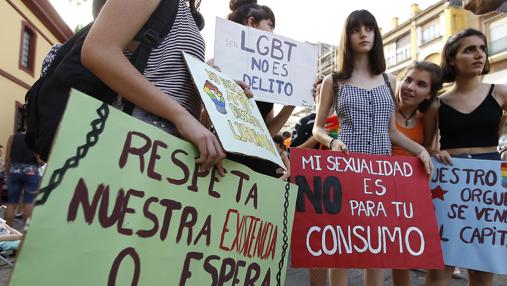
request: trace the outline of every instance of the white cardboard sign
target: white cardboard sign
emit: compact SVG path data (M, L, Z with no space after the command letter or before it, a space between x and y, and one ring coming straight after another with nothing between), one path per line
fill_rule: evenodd
M271 161L285 169L284 165L262 117L253 99L247 97L241 87L234 82L230 77L223 73L217 71L206 64L188 54L184 53L184 57L188 68L192 76L195 85L199 93L224 149L229 152L237 153L262 158Z
M312 92L313 85L317 71L318 51L316 46L306 43L296 41L289 38L242 25L226 20L217 17L215 29L215 64L224 72L236 79L242 80L249 85L257 100L288 105L311 107L314 103Z

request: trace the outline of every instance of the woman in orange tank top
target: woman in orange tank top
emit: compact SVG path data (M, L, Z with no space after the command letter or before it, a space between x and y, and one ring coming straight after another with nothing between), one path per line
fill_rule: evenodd
M406 68L404 77L401 82L399 90L397 90L397 99L398 103L397 112L395 113L396 125L399 130L411 139L422 145L424 140L423 115L428 108L442 86L441 71L440 67L433 63L425 61L415 61ZM413 155L397 145L392 145L392 155L405 155L410 156Z
M442 73L440 67L433 63L424 61L422 62L415 61L406 68L404 77L401 82L400 87L397 91L397 98L398 104L395 116L397 129L414 141L422 145L424 141L424 132L423 119L424 113L428 108L442 86ZM410 277L409 270L405 269L392 269L393 286L410 286ZM392 155L397 155L414 156L400 146L392 145Z

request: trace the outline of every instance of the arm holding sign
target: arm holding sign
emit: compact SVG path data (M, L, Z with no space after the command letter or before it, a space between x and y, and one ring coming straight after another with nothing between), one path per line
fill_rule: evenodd
M444 150L440 150L439 143L437 142L438 138L438 125L437 127L438 119L438 110L440 103L439 97L431 105L425 113L423 120L424 124L424 145L426 149L430 151L435 158L440 162L446 165L452 165L452 160L450 154Z
M288 119L291 115L295 107L296 106L284 106L276 116L274 115L274 111L273 109L268 113L264 119L271 136L275 136L281 129L287 121Z
M135 68L123 54L123 50L127 48L131 50L135 49L132 40L159 4L160 0L109 0L102 10L90 31L85 41L81 52L83 65L91 71L116 92L140 108L166 119L174 124L181 135L198 147L200 156L196 161L206 170L210 169L213 165L217 166L220 174L224 173L221 161L225 155L217 138L208 130L181 105L174 99L155 86L140 73Z

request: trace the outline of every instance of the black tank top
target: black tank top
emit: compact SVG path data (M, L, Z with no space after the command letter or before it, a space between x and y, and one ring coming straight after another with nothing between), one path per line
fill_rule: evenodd
M480 147L486 147L497 146L499 137L498 133L499 129L499 125L503 111L501 107L493 96L494 85L492 85L486 97L480 105L470 113L463 113L446 104L442 100L438 111L439 119L440 139L441 149Z
M25 142L25 133L16 133L13 138L11 146L10 156L11 163L34 164L38 164L34 154L28 147Z

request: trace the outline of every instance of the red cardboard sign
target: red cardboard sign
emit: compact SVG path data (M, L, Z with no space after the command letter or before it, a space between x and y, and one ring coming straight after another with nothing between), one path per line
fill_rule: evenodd
M359 154L346 155L340 152L292 148L291 153L291 167L292 179L299 187L292 237L292 267L322 268L443 268L443 261L439 235L428 183L428 178L418 158L401 156L383 156Z

